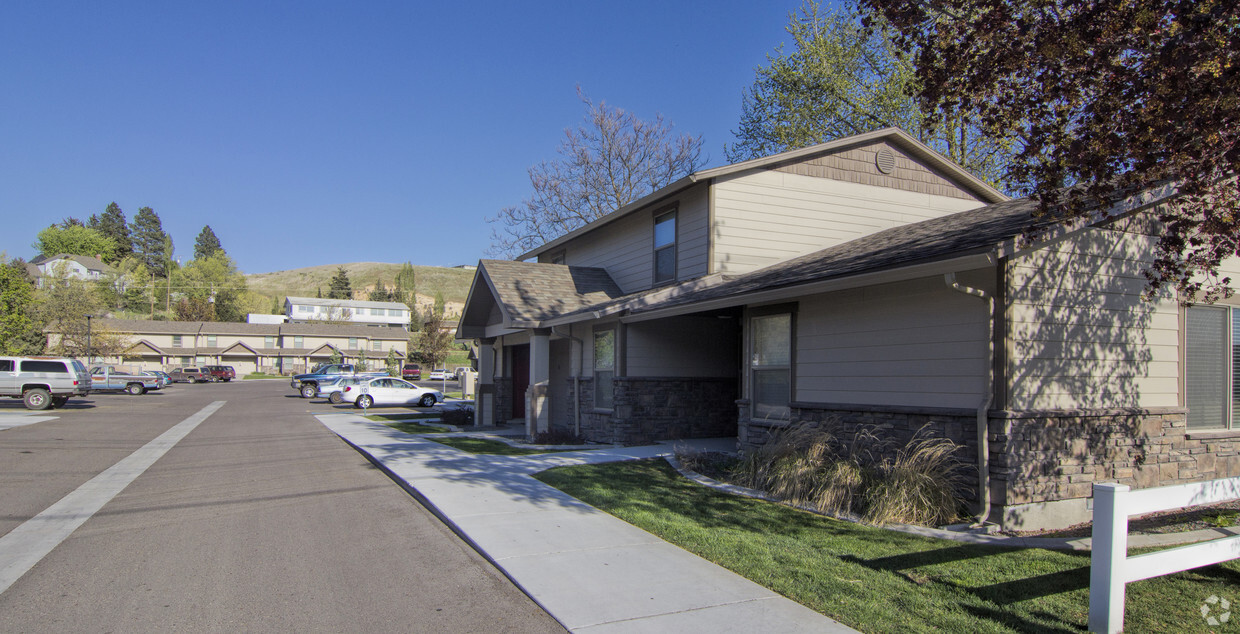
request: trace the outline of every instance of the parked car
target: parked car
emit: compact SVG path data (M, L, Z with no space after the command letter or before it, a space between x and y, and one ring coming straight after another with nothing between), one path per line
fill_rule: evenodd
M387 376L387 371L366 372L358 371L353 364L332 364L324 363L317 365L308 373L294 375L290 381L290 385L294 390L299 392L303 398L312 398L318 395L318 389L320 382L342 376L356 376L369 378Z
M209 382L213 380L210 373L199 367L184 367L175 369L169 374L174 382L186 382L190 383Z
M343 390L342 401L353 403L355 407L364 408L379 406L411 406L430 407L444 399L443 394L436 390L420 387L398 378L387 377L363 380L356 385L345 386Z
M26 409L40 410L63 407L71 396L85 396L91 391L92 383L88 369L79 360L61 357L7 357L0 357L0 395L23 399Z
M343 376L330 379L325 382L320 384L318 388L318 395L323 397L333 404L339 404L344 402L344 391L346 387L355 386L371 377Z
M215 382L230 382L236 375L235 371L232 366L216 365L203 366L203 370L209 374Z
M429 380L455 380L456 376L446 369L437 369L430 371Z
M402 367L402 378L409 380L421 380L421 369L419 364L404 364Z
M161 383L161 387L166 387L172 383L172 380L169 374L160 370L148 370L140 372L142 374L159 378Z

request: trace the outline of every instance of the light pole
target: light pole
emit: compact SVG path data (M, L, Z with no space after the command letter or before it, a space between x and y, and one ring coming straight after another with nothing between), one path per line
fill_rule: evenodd
M87 361L87 366L90 366L92 357L91 340L91 320L94 315L88 314L86 315L87 325L87 339L86 343Z

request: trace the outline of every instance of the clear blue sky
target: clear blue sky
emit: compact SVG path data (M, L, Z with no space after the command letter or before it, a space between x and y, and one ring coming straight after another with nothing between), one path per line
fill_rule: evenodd
M37 231L70 215L84 220L116 201L131 221L142 205L157 211L182 260L191 258L196 235L208 223L244 273L258 273L332 263L375 261L447 266L478 261L491 242L487 218L530 195L527 167L552 158L565 129L581 122L585 110L574 94L578 84L591 97L649 118L660 112L680 131L702 136L709 166L720 165L739 118L742 89L752 83L754 69L788 37L783 27L801 0L474 2L229 2L62 2L54 0L13 0L0 4L0 252L30 259Z

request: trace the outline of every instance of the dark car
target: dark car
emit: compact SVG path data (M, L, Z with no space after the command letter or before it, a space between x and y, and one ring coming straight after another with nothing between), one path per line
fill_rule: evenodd
M193 367L184 367L175 369L169 374L173 382L187 382L191 383L208 382L214 380L211 375L205 368Z
M402 368L402 378L410 380L419 380L421 377L421 369L419 364L404 364Z
M204 372L208 372L214 381L230 382L236 376L234 368L230 366L216 365L203 366Z

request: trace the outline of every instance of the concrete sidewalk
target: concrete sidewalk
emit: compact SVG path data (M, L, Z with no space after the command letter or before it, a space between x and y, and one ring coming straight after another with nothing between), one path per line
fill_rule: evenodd
M532 478L531 474L556 466L589 464L670 455L672 444L545 454L525 457L474 455L404 433L353 414L329 414L316 416L324 425L380 465L493 562L522 589L571 632L849 632L853 630L750 581L581 502ZM735 440L686 441L697 448L731 450Z

